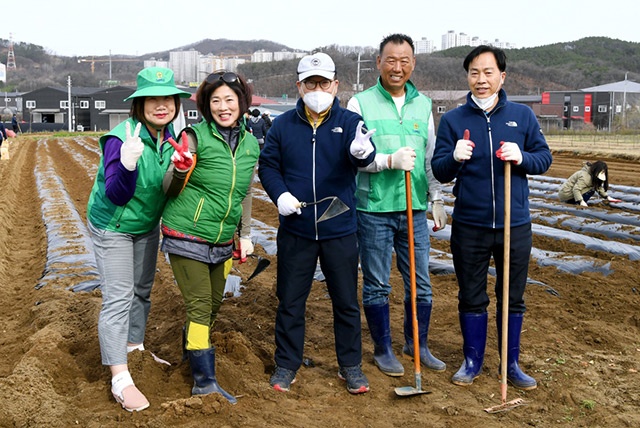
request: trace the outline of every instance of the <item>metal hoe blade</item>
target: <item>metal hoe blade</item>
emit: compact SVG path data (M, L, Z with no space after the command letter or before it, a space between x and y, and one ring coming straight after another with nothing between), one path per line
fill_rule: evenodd
M342 201L336 196L329 196L331 197L326 197L315 202L301 202L299 206L303 208L311 205L315 205L327 200L331 199L331 203L326 210L320 217L317 221L317 223L333 218L351 209Z
M332 201L327 209L317 221L317 222L321 222L335 217L351 209L343 202L339 198L335 197Z
M395 391L396 395L401 396L412 396L422 394L429 394L432 392L430 391L426 391L421 389L421 387L406 386L404 387L399 387L395 388Z
M254 278L255 277L267 268L270 264L270 260L258 256L258 261L256 267L251 275L248 277L247 282Z

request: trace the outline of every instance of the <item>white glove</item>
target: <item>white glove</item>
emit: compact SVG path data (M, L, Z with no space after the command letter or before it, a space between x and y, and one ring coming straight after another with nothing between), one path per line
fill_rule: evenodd
M120 151L120 158L121 162L126 169L133 172L136 168L137 162L142 154L144 147L144 145L139 137L141 125L140 121L136 126L133 135L131 133L130 122L126 122L125 126L126 128L126 137Z
M446 212L444 208L444 202L440 199L432 201L432 215L434 222L433 231L441 230L445 228L447 223L447 216Z
M470 159L475 145L470 139L470 134L468 130L465 130L463 138L458 140L455 147L453 155L454 159L458 162L462 162Z
M588 207L588 204L583 200L581 200L580 203L581 206L584 207Z
M369 130L366 134L362 134L363 121L359 121L358 125L357 125L355 137L353 141L350 146L350 153L358 159L366 159L374 150L373 144L371 143L370 139L376 131L376 129Z
M413 148L407 147L402 147L390 156L390 161L389 168L399 170L410 171L414 168L415 164L416 154Z
M254 246L253 243L249 237L242 237L239 239L239 243L241 252L241 259L245 259L248 255L253 254L254 250Z
M517 165L521 164L523 160L522 152L517 144L512 142L504 142L504 141L500 143L501 147L496 153L497 157L504 161L509 161L513 162Z
M285 192L278 197L277 203L278 211L280 215L286 216L290 215L294 213L301 214L300 203L298 199L293 196L290 192Z

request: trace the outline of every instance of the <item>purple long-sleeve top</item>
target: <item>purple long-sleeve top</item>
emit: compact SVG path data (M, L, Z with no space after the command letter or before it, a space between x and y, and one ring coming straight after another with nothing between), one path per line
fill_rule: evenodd
M138 170L130 171L126 169L120 160L120 150L123 143L119 138L112 136L106 140L104 145L103 160L105 175L105 193L111 202L119 206L125 205L134 195L138 173Z
M114 136L109 136L105 142L103 152L103 160L105 175L105 193L111 202L119 206L125 205L133 196L135 192L138 174L138 170L130 171L126 169L120 160L120 152L123 141ZM172 137L168 127L164 127L164 141ZM157 145L157 139L151 136L153 143Z

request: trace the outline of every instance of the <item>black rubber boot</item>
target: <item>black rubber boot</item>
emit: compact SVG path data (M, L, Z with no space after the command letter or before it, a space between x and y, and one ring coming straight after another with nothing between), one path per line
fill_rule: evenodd
M462 386L467 386L472 384L475 379L479 376L482 370L486 345L487 334L488 314L486 313L459 313L460 324L463 337L463 352L465 358L462 365L452 378L452 383Z
M432 355L429 349L427 340L430 322L432 307L432 303L417 303L418 336L419 338L420 358L421 364L427 368L436 371L442 371L446 370L446 364ZM410 301L405 303L404 328L405 344L402 352L407 356L414 357L413 339L412 306Z
M386 375L396 377L404 375L404 367L393 353L390 329L389 310L389 303L379 305L363 306L368 325L374 345L374 362L379 369Z
M524 313L509 313L508 320L507 375L507 380L515 387L524 390L532 390L536 388L537 384L536 380L523 372L519 366L520 339ZM502 330L502 312L496 313L496 323L498 331L498 349L501 356Z
M212 393L218 393L225 397L231 404L237 404L237 399L225 391L218 385L215 374L215 347L211 348L202 350L191 350L187 351L193 377L194 381L194 385L192 389L192 395L204 395Z

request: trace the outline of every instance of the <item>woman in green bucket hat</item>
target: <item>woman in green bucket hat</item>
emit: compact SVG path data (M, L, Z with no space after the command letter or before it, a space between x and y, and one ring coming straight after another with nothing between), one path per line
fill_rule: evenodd
M98 270L101 278L102 306L98 322L98 332L103 366L109 366L111 374L111 391L116 401L129 411L139 411L149 407L149 401L136 387L128 370L127 353L136 350L144 350L143 344L150 305L150 296L155 274L159 240L159 222L167 199L162 188L163 177L171 161L174 150L168 140L176 138L172 123L180 111L180 99L192 95L176 87L172 71L166 68L151 67L141 70L137 75L137 90L124 101L132 100L129 118L98 139L102 154L99 167L90 196L87 209L88 225L94 246Z

